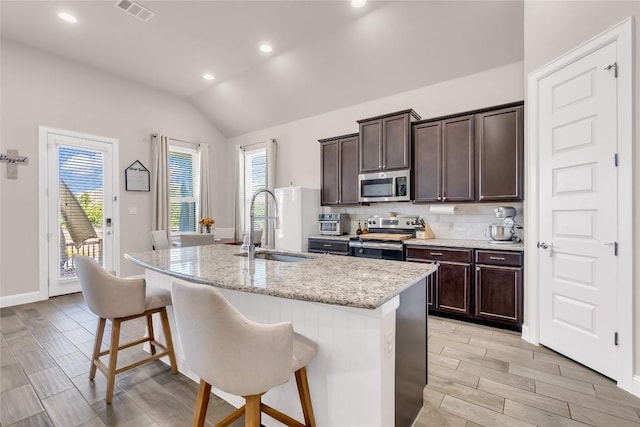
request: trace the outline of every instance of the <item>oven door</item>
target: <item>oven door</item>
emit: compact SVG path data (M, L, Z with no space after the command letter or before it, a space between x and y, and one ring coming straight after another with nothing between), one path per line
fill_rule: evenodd
M349 244L350 256L361 257L376 259L404 261L404 252L402 243L374 242L350 241Z

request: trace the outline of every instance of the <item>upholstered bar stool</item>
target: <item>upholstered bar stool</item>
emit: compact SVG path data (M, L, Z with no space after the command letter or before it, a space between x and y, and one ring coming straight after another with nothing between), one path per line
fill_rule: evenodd
M195 284L174 280L171 289L177 328L182 342L185 358L192 370L201 378L192 426L204 426L211 385L230 394L245 397L246 404L218 423L216 427L226 427L244 414L246 427L260 427L262 412L289 426L315 426L315 422L305 367L315 356L317 351L316 344L293 331L292 323L262 324L249 320L230 304L220 291L211 286ZM287 382L294 372L305 420L304 424L261 402L261 396L273 387Z
M171 305L171 295L169 291L158 289L146 289L145 279L122 279L114 276L105 270L90 257L75 255L74 260L85 301L90 310L99 317L89 377L90 381L95 378L97 368L107 377L106 404L111 403L113 398L115 375L168 355L173 373L177 374L177 366L166 309L166 305ZM119 343L121 324L126 321L142 317L147 317L148 337L122 344ZM117 369L118 351L149 341L151 356ZM160 313L166 344L159 343L154 336L152 317L156 313ZM110 348L100 352L107 318L112 321ZM99 358L108 354L109 356L108 367ZM156 346L163 350L157 353Z

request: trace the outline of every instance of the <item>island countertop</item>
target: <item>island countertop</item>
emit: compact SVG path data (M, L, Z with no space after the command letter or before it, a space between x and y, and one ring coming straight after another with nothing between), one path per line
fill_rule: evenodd
M437 266L429 264L381 260L322 254L300 254L310 258L301 262L287 262L259 259L255 259L252 266L236 245L214 244L210 245L168 249L129 254L125 254L125 258L145 268L193 282L212 285L217 287L290 299L366 309L376 309L406 289L435 271Z

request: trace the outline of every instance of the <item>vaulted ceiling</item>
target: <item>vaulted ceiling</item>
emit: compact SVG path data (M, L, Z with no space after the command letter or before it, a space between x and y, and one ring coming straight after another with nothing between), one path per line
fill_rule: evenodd
M188 99L224 134L230 137L485 70L523 59L523 1L370 1L361 9L352 8L349 1L138 1L157 15L146 23L115 7L117 1L2 1L1 5L1 36ZM79 20L74 25L63 22L55 16L62 11L73 14ZM274 51L269 54L261 53L257 47L264 42L272 43ZM214 74L216 80L209 82L201 77L206 72Z

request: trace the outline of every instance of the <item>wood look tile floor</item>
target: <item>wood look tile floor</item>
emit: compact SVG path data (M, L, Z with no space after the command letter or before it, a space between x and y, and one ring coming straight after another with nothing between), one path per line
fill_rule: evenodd
M100 372L93 383L87 379L97 319L87 308L80 293L0 310L0 427L19 426L142 426L190 426L198 385L181 374L173 375L163 362L154 362L116 376L115 398L111 406L104 403L106 383ZM477 426L640 426L640 399L617 388L614 382L545 348L528 344L515 333L430 316L429 323L429 384L424 391L424 406L414 427ZM211 395L206 425L211 426L235 409L217 396ZM144 334L145 322L139 319L123 323L123 339L139 338ZM118 365L128 363L141 355L141 345L121 352ZM104 338L105 346L111 336L107 330ZM243 426L242 417L233 426Z
M428 327L428 362L429 382L424 391L424 407L414 427L439 426L465 427L486 426L561 426L565 427L592 426L610 427L619 426L640 426L640 399L618 388L613 381L544 347L531 345L520 338L520 334L442 318L430 316Z

